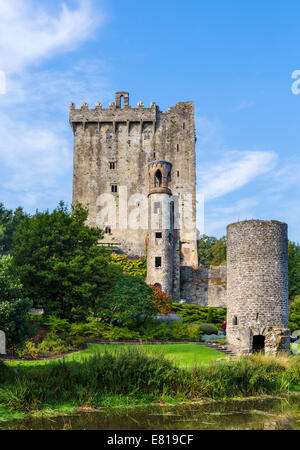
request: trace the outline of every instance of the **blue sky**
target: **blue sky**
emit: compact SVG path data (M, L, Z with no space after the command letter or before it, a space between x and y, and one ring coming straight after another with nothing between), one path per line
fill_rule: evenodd
M227 224L237 220L257 218L282 220L289 224L289 239L300 242L300 153L300 96L292 93L292 73L300 68L299 25L300 3L296 0L242 0L187 0L183 2L169 0L145 2L134 0L64 0L0 0L0 75L5 73L6 85L5 94L0 84L0 201L10 208L22 205L28 212L54 208L61 199L70 202L72 190L72 153L73 137L68 122L69 102L79 105L85 100L92 108L97 100L107 107L117 90L129 90L131 106L141 100L147 105L154 101L164 110L180 101L194 100L195 104L197 136L197 191L205 196L205 234L220 236L225 234Z

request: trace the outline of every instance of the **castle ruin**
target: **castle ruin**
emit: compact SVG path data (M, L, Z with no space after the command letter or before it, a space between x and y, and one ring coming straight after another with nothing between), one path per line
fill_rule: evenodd
M228 226L227 266L209 267L198 266L196 217L195 141L194 102L179 102L165 113L153 102L148 109L140 101L135 109L129 105L129 93L117 92L115 101L106 109L98 102L93 110L85 103L77 110L72 102L70 108L70 122L74 136L73 203L78 201L89 208L88 225L101 227L106 231L102 244L133 257L147 256L147 283L157 285L175 301L184 300L188 303L210 306L228 306L228 341L237 352L248 353L260 348L275 353L279 350L289 350L288 308L287 225L274 221L244 221Z
M74 136L73 202L79 202L89 208L88 225L98 226L106 230L103 243L130 256L144 257L147 251L152 255L154 245L159 245L158 254L153 256L153 270L148 270L148 281L159 285L165 267L172 265L172 270L169 274L174 280L167 290L175 301L180 299L180 267L198 268L196 227L195 148L194 102L179 102L165 113L153 102L147 109L141 101L135 109L130 106L128 92L117 92L115 101L106 109L98 102L93 110L85 103L77 110L72 102L70 109L70 121ZM164 230L162 239L157 237L161 231L149 229L149 217L156 213L148 209L148 196L162 198L160 207L164 205L163 196L169 197L172 192L172 203L174 207L174 215L173 234L170 252L166 247L162 250L170 225ZM149 170L153 171L153 182L165 182L164 167L157 167L167 161L168 173L168 193L149 190ZM153 206L158 215L165 212L157 206L160 200L156 199ZM163 178L158 180L157 175Z

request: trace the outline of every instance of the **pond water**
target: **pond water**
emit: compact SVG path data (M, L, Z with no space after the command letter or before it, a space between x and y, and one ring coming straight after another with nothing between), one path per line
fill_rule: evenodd
M291 398L274 398L237 401L216 402L205 404L189 404L169 406L155 406L126 408L104 408L100 411L94 412L79 412L72 415L47 418L28 418L0 424L0 429L55 430L67 429L80 430L281 430L291 429L300 430L300 396Z

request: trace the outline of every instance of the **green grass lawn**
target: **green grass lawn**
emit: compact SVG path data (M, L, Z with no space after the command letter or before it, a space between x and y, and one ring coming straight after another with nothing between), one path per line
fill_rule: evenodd
M136 346L141 347L150 353L158 354L159 353L163 353L168 358L173 360L181 367L191 367L196 364L199 365L208 365L210 362L226 356L225 354L213 349L201 345L184 343L177 344L158 344L160 345L148 344L138 345ZM125 348L130 347L131 349L134 345L118 344L88 344L88 349L64 356L65 360L79 360L93 355L96 353L102 353L105 351L120 351ZM48 362L46 360L42 360L38 361L17 361L7 362L10 366L27 365L42 365Z

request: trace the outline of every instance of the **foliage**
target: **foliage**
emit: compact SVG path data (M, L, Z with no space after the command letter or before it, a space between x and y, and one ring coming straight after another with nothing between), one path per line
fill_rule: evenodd
M73 206L70 212L63 202L51 213L47 211L42 213L38 212L32 217L25 217L18 226L14 235L13 262L14 273L18 273L27 296L33 301L35 307L44 306L46 315L54 314L61 318L79 317L84 318L90 310L94 310L97 300L105 294L121 270L115 265L110 263L110 252L102 246L98 246L98 240L102 238L103 233L100 229L86 226L85 222L88 216L88 210L77 204Z
M17 347L15 348L15 352L19 358L27 358L36 359L40 357L60 355L70 351L81 349L85 347L86 343L84 338L80 337L69 336L69 335L62 337L53 332L49 332L41 343L37 345L33 342L29 340L25 342L25 346Z
M24 296L23 289L17 276L11 276L10 271L12 260L11 256L2 256L0 259L0 329L5 332L8 348L14 345L19 345L23 343L26 338L30 336L32 332L29 321L28 312L31 307L31 301Z
M51 331L55 333L68 333L70 330L71 326L67 319L61 319L52 314L52 315L49 316L46 322L46 325L48 325Z
M75 405L101 406L103 397L108 394L140 399L145 396L152 401L171 397L184 399L207 398L216 399L262 395L286 392L294 384L300 384L300 358L274 357L259 355L244 356L239 358L218 361L208 366L196 366L189 370L179 367L160 353L150 354L140 348L128 348L96 354L87 359L66 361L51 361L44 365L26 365L19 364L17 370L5 370L1 372L0 403L11 410L30 411L53 406L58 403L71 402Z
M157 313L161 315L165 314L169 314L172 310L172 306L171 301L168 295L162 292L162 290L157 286L151 286L153 290L153 301L154 307Z
M300 245L293 242L288 242L288 259L289 271L288 275L289 279L289 298L294 299L296 295L300 295Z
M12 241L13 235L18 225L23 219L26 215L21 207L16 208L14 211L5 209L3 203L0 203L0 252L4 252L6 253L10 251L12 247Z
M291 306L291 308L289 316L289 327L292 332L296 330L300 330L300 296L294 300L294 301Z
M227 241L225 236L219 239L205 235L203 235L198 241L198 253L199 259L201 263L207 266L213 265L218 266L226 261L226 257Z
M202 235L200 239L198 241L198 254L200 263L204 265L211 265L211 261L213 260L212 248L216 242L218 240L214 237L211 237L206 235Z
M108 322L115 322L126 326L130 325L132 326L141 323L145 318L153 316L155 313L153 302L153 291L151 287L145 283L142 279L125 274L121 274L107 293L106 295L99 299L97 303L97 312L99 317Z
M115 264L120 265L125 273L133 276L137 276L143 279L144 280L146 276L147 269L147 265L146 258L133 259L129 259L128 256L124 255L116 254L111 254L111 262Z
M224 320L226 320L226 315L227 311L226 308L220 307L209 307L196 305L172 303L172 310L177 312L178 314L185 323L212 323L216 325L220 328Z
M223 335L213 334L201 334L200 337L200 341L203 342L209 342L221 344L226 342L226 340L224 340L224 336Z
M216 335L218 334L218 330L216 326L210 323L201 323L199 326L200 331L204 334L212 335L212 334Z
M190 325L175 321L168 322L168 323L151 320L147 320L143 326L139 328L140 335L142 340L151 341L155 340L164 341L188 340L193 341L199 341L199 325Z

